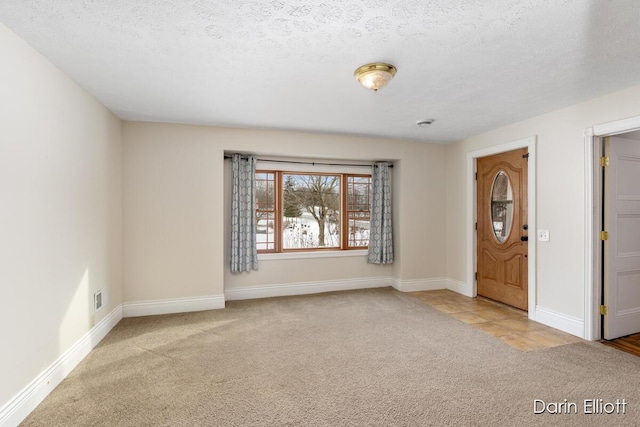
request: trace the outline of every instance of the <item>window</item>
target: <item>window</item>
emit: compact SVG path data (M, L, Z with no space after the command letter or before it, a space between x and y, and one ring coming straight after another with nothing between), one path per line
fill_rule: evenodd
M260 170L256 172L256 192L257 248L260 253L296 251L366 249L369 241L369 202L371 187L371 175L331 173L310 173Z
M347 201L346 212L348 227L348 247L367 247L369 239L370 209L371 176L347 176Z
M256 241L258 251L263 250L267 250L271 251L275 249L275 242L274 229L276 221L276 213L275 196L276 192L275 183L275 177L274 173L268 172L256 172L256 217L257 225L256 229L257 237Z

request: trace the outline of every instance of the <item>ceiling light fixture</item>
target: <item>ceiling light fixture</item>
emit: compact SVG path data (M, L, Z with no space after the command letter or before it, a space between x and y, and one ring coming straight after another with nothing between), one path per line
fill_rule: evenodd
M370 89L376 92L383 87L387 85L390 80L394 77L397 71L396 67L390 64L384 63L370 63L357 68L354 73L354 77L366 88Z

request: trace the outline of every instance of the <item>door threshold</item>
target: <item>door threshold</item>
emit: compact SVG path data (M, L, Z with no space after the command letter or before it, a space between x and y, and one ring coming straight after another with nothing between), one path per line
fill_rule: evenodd
M515 311L519 313L521 313L526 316L528 315L528 311L527 310L523 310L517 307L512 306L502 302L486 297L477 294L476 298L498 305L503 308L509 309Z
M636 333L638 334L634 334L618 338L611 340L601 340L600 342L603 344L617 349L634 355L640 357L640 333Z

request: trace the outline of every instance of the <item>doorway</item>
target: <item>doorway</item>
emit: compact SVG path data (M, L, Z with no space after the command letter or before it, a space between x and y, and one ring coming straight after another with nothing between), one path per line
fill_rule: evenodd
M640 186L640 133L634 132L603 138L602 175L602 219L601 248L603 254L602 261L602 338L610 340L640 332Z
M527 228L535 235L536 225L536 136L526 138L472 151L467 153L467 216L468 220L466 234L468 243L466 257L467 281L469 288L468 292L464 292L465 295L473 297L478 295L478 284L476 280L476 271L478 256L478 242L476 224L478 220L477 203L476 168L478 159L492 155L526 148L529 155L527 165L527 182L528 186L526 207L527 213ZM538 314L543 317L544 313L538 313L536 309L536 248L534 238L522 243L527 247L527 256L524 262L526 266L527 288L526 309L528 318L535 321Z
M640 116L637 116L612 122L604 123L585 129L584 133L585 151L585 197L586 201L585 212L586 233L585 240L585 309L584 338L588 340L598 340L603 338L603 317L610 316L611 310L605 303L604 273L604 248L603 239L608 238L606 234L601 234L605 225L604 212L605 208L604 191L604 170L607 166L600 166L604 156L605 138L610 137L640 138ZM630 306L623 309L622 315L636 311ZM631 248L626 248L622 246L623 252L636 252ZM609 296L606 303L611 303L613 297ZM632 301L624 301L628 306ZM618 295L617 300L623 298ZM627 275L627 280L632 275ZM619 311L617 306L614 310Z
M528 261L528 207L527 185L528 171L527 164L529 155L526 147L511 151L478 158L477 165L477 294L522 310L528 311Z

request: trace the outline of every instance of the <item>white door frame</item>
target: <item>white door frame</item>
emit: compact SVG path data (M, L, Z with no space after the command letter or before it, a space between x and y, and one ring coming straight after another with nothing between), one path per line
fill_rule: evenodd
M602 171L599 163L599 159L602 148L602 138L630 132L640 130L640 116L596 125L584 130L585 155L585 277L584 338L588 340L601 340L601 318L599 312L599 308L602 296L602 265L601 261L602 253L599 235L602 219Z
M475 227L477 219L477 192L475 176L476 170L476 159L478 158L510 151L527 147L529 152L528 165L528 233L530 237L528 241L528 315L529 319L535 320L536 295L536 185L536 136L522 139L499 145L473 151L467 153L467 220L466 241L470 243L467 247L467 283L471 285L471 297L477 296L477 283L475 279L477 260L477 237Z

